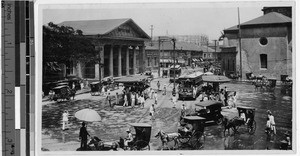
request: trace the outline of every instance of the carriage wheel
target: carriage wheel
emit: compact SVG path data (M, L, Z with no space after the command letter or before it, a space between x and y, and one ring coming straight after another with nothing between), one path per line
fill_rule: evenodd
M252 126L248 126L248 131L250 135L251 133L251 135L255 133L256 129L256 122L257 121L253 120Z
M134 150L150 150L150 148L149 143L146 142L142 140L138 140L140 141L136 141L134 145L133 145L131 149Z
M216 121L215 119L215 123L218 125L221 125L223 121L223 117L218 118Z
M178 138L179 142L183 144L187 143L189 141L191 137L186 136L182 136Z
M190 139L190 141L189 141L191 146L192 146L193 149L200 149L203 145L201 142L201 138L203 135L203 133L199 132L195 132Z

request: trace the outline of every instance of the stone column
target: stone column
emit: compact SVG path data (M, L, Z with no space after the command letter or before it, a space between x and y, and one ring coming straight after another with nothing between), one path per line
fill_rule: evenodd
M100 64L104 65L104 45L101 45L100 48ZM100 70L100 73L99 73L101 81L104 77L104 66L100 67L102 66L99 66Z
M104 71L103 66L101 69L101 66L99 64L95 64L95 79L101 80L103 79ZM100 45L96 46L96 51L99 51L99 55L100 59L99 57L100 61L100 64L103 64L104 62L104 45Z
M118 75L119 77L122 76L122 65L121 54L122 46L120 45L118 49Z
M110 76L114 77L113 76L114 72L113 69L113 49L114 45L111 45L109 59L109 68Z
M136 50L134 46L133 51L133 74L136 74Z
M139 72L141 72L141 73L145 71L145 46L143 45L144 46L139 46L140 51L139 49L140 53L139 64Z
M129 48L127 45L126 54L126 75L130 75L129 72Z

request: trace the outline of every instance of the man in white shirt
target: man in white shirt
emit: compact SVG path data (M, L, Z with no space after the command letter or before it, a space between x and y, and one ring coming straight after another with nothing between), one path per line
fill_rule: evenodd
M268 115L269 119L270 119L271 129L272 130L274 134L276 134L276 130L274 117L271 112L270 110L267 111Z
M128 129L126 130L127 134L127 139L126 137L124 143L125 147L128 147L128 143L132 142L133 140L133 136L130 130L131 129Z

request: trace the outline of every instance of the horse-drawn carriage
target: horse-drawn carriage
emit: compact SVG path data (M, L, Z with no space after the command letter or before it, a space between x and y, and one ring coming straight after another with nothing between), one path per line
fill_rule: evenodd
M152 126L150 124L142 123L132 123L130 124L134 129L135 133L134 136L135 136L133 141L128 143L128 147L125 147L125 148L121 146L125 144L120 143L120 147L124 149L135 150L150 150L149 141L150 143L151 134L151 130Z
M92 96L96 95L100 95L101 91L101 83L99 82L94 82L90 83L91 92L90 90L90 92Z
M151 125L144 123L132 123L130 124L133 128L131 129L136 133L133 133L134 138L132 142L128 142L128 146L126 146L124 145L125 139L121 137L120 136L120 140L118 141L107 142L103 141L97 137L92 137L88 144L90 150L97 150L101 151L116 150L114 151L121 150L150 150L149 141L150 143L151 131ZM95 147L91 147L92 144Z
M206 121L213 121L217 124L219 125L221 124L223 119L223 115L221 114L222 108L223 103L219 101L209 100L207 101L205 101L195 104L196 108L195 109L196 115L202 117L206 119Z
M248 133L251 135L255 133L256 129L256 122L254 118L255 116L255 111L256 109L252 107L238 106L240 107L237 107L238 112L239 116L240 117L235 117L231 119L224 118L223 124L224 128L224 136L227 129L229 133L230 128L235 134L239 130L241 126L245 125Z
M205 123L206 119L202 117L196 116L184 116L180 122L180 126L178 129L178 133L180 134L179 141L181 143L184 145L188 145L194 149L201 149L199 148L203 147L203 143L205 139L204 137L204 133ZM203 142L201 142L201 138L203 138Z

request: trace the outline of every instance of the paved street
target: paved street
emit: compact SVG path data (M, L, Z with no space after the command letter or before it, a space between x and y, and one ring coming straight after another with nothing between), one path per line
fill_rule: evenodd
M150 121L149 110L150 105L154 103L154 99L147 99L144 109L137 106L134 108L117 106L113 109L109 108L108 104L105 103L104 96L91 96L90 93L84 93L76 96L74 100L59 103L52 101L44 101L42 109L42 146L43 150L58 151L74 151L81 145L78 136L81 122L74 117L76 111L86 108L90 108L96 110L102 118L101 122L88 123L87 129L91 136L97 136L105 141L114 141L126 136L125 130L130 127L129 123L139 122L144 123L148 123L152 125L152 131L150 143L151 150L157 150L161 148L161 144L160 140L154 137L160 129L166 132L177 132L180 109L183 102L187 105L188 112L192 113L194 110L194 104L200 101L199 99L188 101L178 101L176 108L172 108L171 95L173 84L168 84L169 78L161 78L152 80L151 87L157 89L156 84L159 80L162 86L167 83L167 95L162 95L162 91L158 91L158 103L156 106L155 120ZM247 149L255 149L262 150L267 148L272 149L278 149L280 141L284 139L284 134L287 130L292 135L292 97L281 91L281 87L277 86L274 92L269 92L261 90L256 91L253 86L248 83L242 82L232 82L223 84L219 87L223 88L227 87L229 91L237 91L238 95L237 102L237 106L250 106L256 108L255 119L257 126L256 131L254 135L249 135L245 129L241 128L238 134L232 135L223 135L223 127L218 125L210 125L205 128L205 141L202 150ZM271 141L266 141L266 135L264 132L266 120L266 110L271 110L275 118L277 131L277 135L273 137ZM61 131L61 127L62 114L64 110L68 110L70 114L69 121L69 129L65 131ZM237 110L234 108L229 109L224 107L222 113L224 116L231 117L237 116ZM116 91L121 93L121 89L111 92L114 96ZM173 146L172 142L169 146Z

